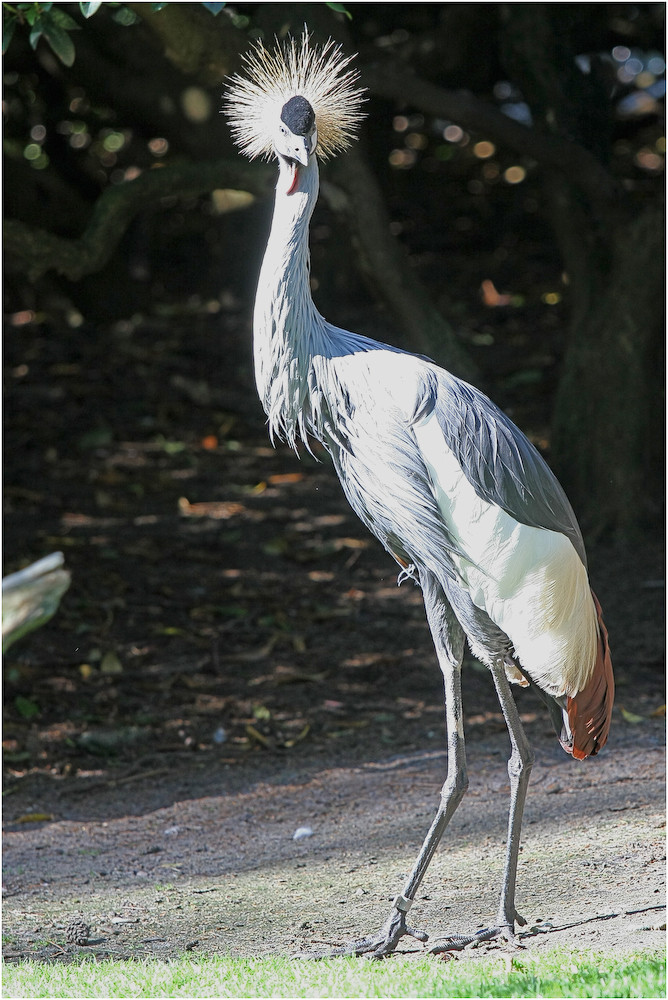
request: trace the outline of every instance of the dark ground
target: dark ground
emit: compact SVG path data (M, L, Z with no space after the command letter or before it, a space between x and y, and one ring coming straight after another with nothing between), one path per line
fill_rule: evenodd
M130 844L135 823L159 821L178 827L193 810L206 814L208 797L224 795L233 831L273 792L263 815L290 832L304 821L279 791L283 784L306 782L305 819L314 811L312 785L319 775L355 775L395 758L430 772L408 782L432 807L442 772L442 688L417 587L396 585L396 566L350 513L329 464L270 447L252 382L244 314L231 302L219 310L195 302L189 310L111 323L88 333L37 315L35 322L11 327L6 339L5 494L5 573L57 549L63 551L74 581L53 621L11 649L5 663L5 888L12 902L6 922L6 951L11 957L58 954L11 916L34 910L62 950L62 906L85 908L93 829L113 828L115 848L131 869L138 847ZM601 543L590 551L591 578L608 622L618 693L607 759L622 783L627 756L629 777L653 769L663 741L663 553L660 543L648 537L624 549ZM467 738L473 759L493 759L497 783L505 784L503 722L487 671L470 662L463 676ZM516 344L502 359L480 349L480 362L499 377L501 401L539 442L545 438L545 400L538 390L501 377L528 354L513 321L487 310ZM563 763L546 714L534 694L519 690L518 704L541 765ZM210 869L212 875L252 869L242 842L229 833L225 862ZM363 780L358 804L336 792L344 808L372 808L373 780ZM191 851L207 851L219 833L200 821ZM366 833L353 825L336 847L336 851L360 848ZM661 811L660 781L644 805ZM259 950L290 945L271 934ZM55 855L66 855L69 874L64 874ZM420 815L418 839L429 821Z

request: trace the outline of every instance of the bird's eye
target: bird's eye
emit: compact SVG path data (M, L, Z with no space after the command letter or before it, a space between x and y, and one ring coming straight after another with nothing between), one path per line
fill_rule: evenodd
M280 130L283 135L287 135L287 129L284 125L280 125Z

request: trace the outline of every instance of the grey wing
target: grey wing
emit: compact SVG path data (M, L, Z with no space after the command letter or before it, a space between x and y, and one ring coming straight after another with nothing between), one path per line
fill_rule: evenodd
M416 420L434 412L449 448L456 457L466 477L479 497L500 507L522 524L560 532L569 538L585 567L587 563L583 540L574 512L557 478L536 449L507 416L480 391L433 365Z

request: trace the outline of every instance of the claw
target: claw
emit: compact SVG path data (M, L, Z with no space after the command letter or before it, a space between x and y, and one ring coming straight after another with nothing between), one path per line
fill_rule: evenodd
M428 940L428 935L424 932L408 926L405 913L395 909L379 932L369 937L349 944L344 954L365 955L371 958L378 959L386 957L394 951L400 939L404 936L409 936L424 943Z
M485 929L469 935L453 935L435 941L428 950L431 954L440 954L450 951L458 951L468 947L476 947L480 944L502 937L509 947L519 949L524 947L516 938L514 928L510 925L507 924Z
M405 913L395 909L379 932L368 937L354 941L340 947L309 956L315 958L342 956L364 956L370 959L381 959L389 956L395 949L400 939L404 936L409 936L423 943L428 940L428 934L423 931L407 926Z
M370 936L350 942L343 946L318 952L298 955L293 957L318 959L340 956L363 956L369 959L381 959L387 957L393 953L402 937L408 936L425 944L429 939L428 933L406 925L406 913L395 908L379 932ZM435 955L462 950L469 947L474 948L483 943L502 938L509 949L520 949L524 947L517 939L513 923L505 922L467 935L454 934L434 941L428 949L429 953ZM515 921L522 926L526 924L525 919L515 912Z

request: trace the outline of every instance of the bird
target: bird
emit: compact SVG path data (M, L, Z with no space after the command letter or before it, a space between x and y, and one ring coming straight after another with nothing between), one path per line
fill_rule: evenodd
M510 684L534 687L545 703L563 750L579 761L597 754L607 741L615 688L607 631L589 580L583 536L565 492L541 455L504 412L482 392L425 357L337 327L324 319L313 302L310 285L309 225L319 192L319 161L344 152L356 138L366 98L354 61L334 40L315 44L306 27L302 35L276 41L272 49L259 40L246 52L241 69L229 79L223 107L233 139L246 156L273 160L278 167L272 223L259 275L253 318L253 351L256 382L272 441L283 440L296 450L317 440L328 453L351 508L399 565L398 583L411 579L421 588L427 621L444 681L448 765L438 810L411 871L380 929L330 952L385 958L405 935L426 943L428 935L408 924L408 914L435 850L468 785L461 684L465 645L490 671L509 734L510 802L506 848L498 912L491 926L473 933L455 933L429 946L441 953L497 938L509 946L519 946L517 927L526 923L514 904L523 809L534 755L521 723Z

